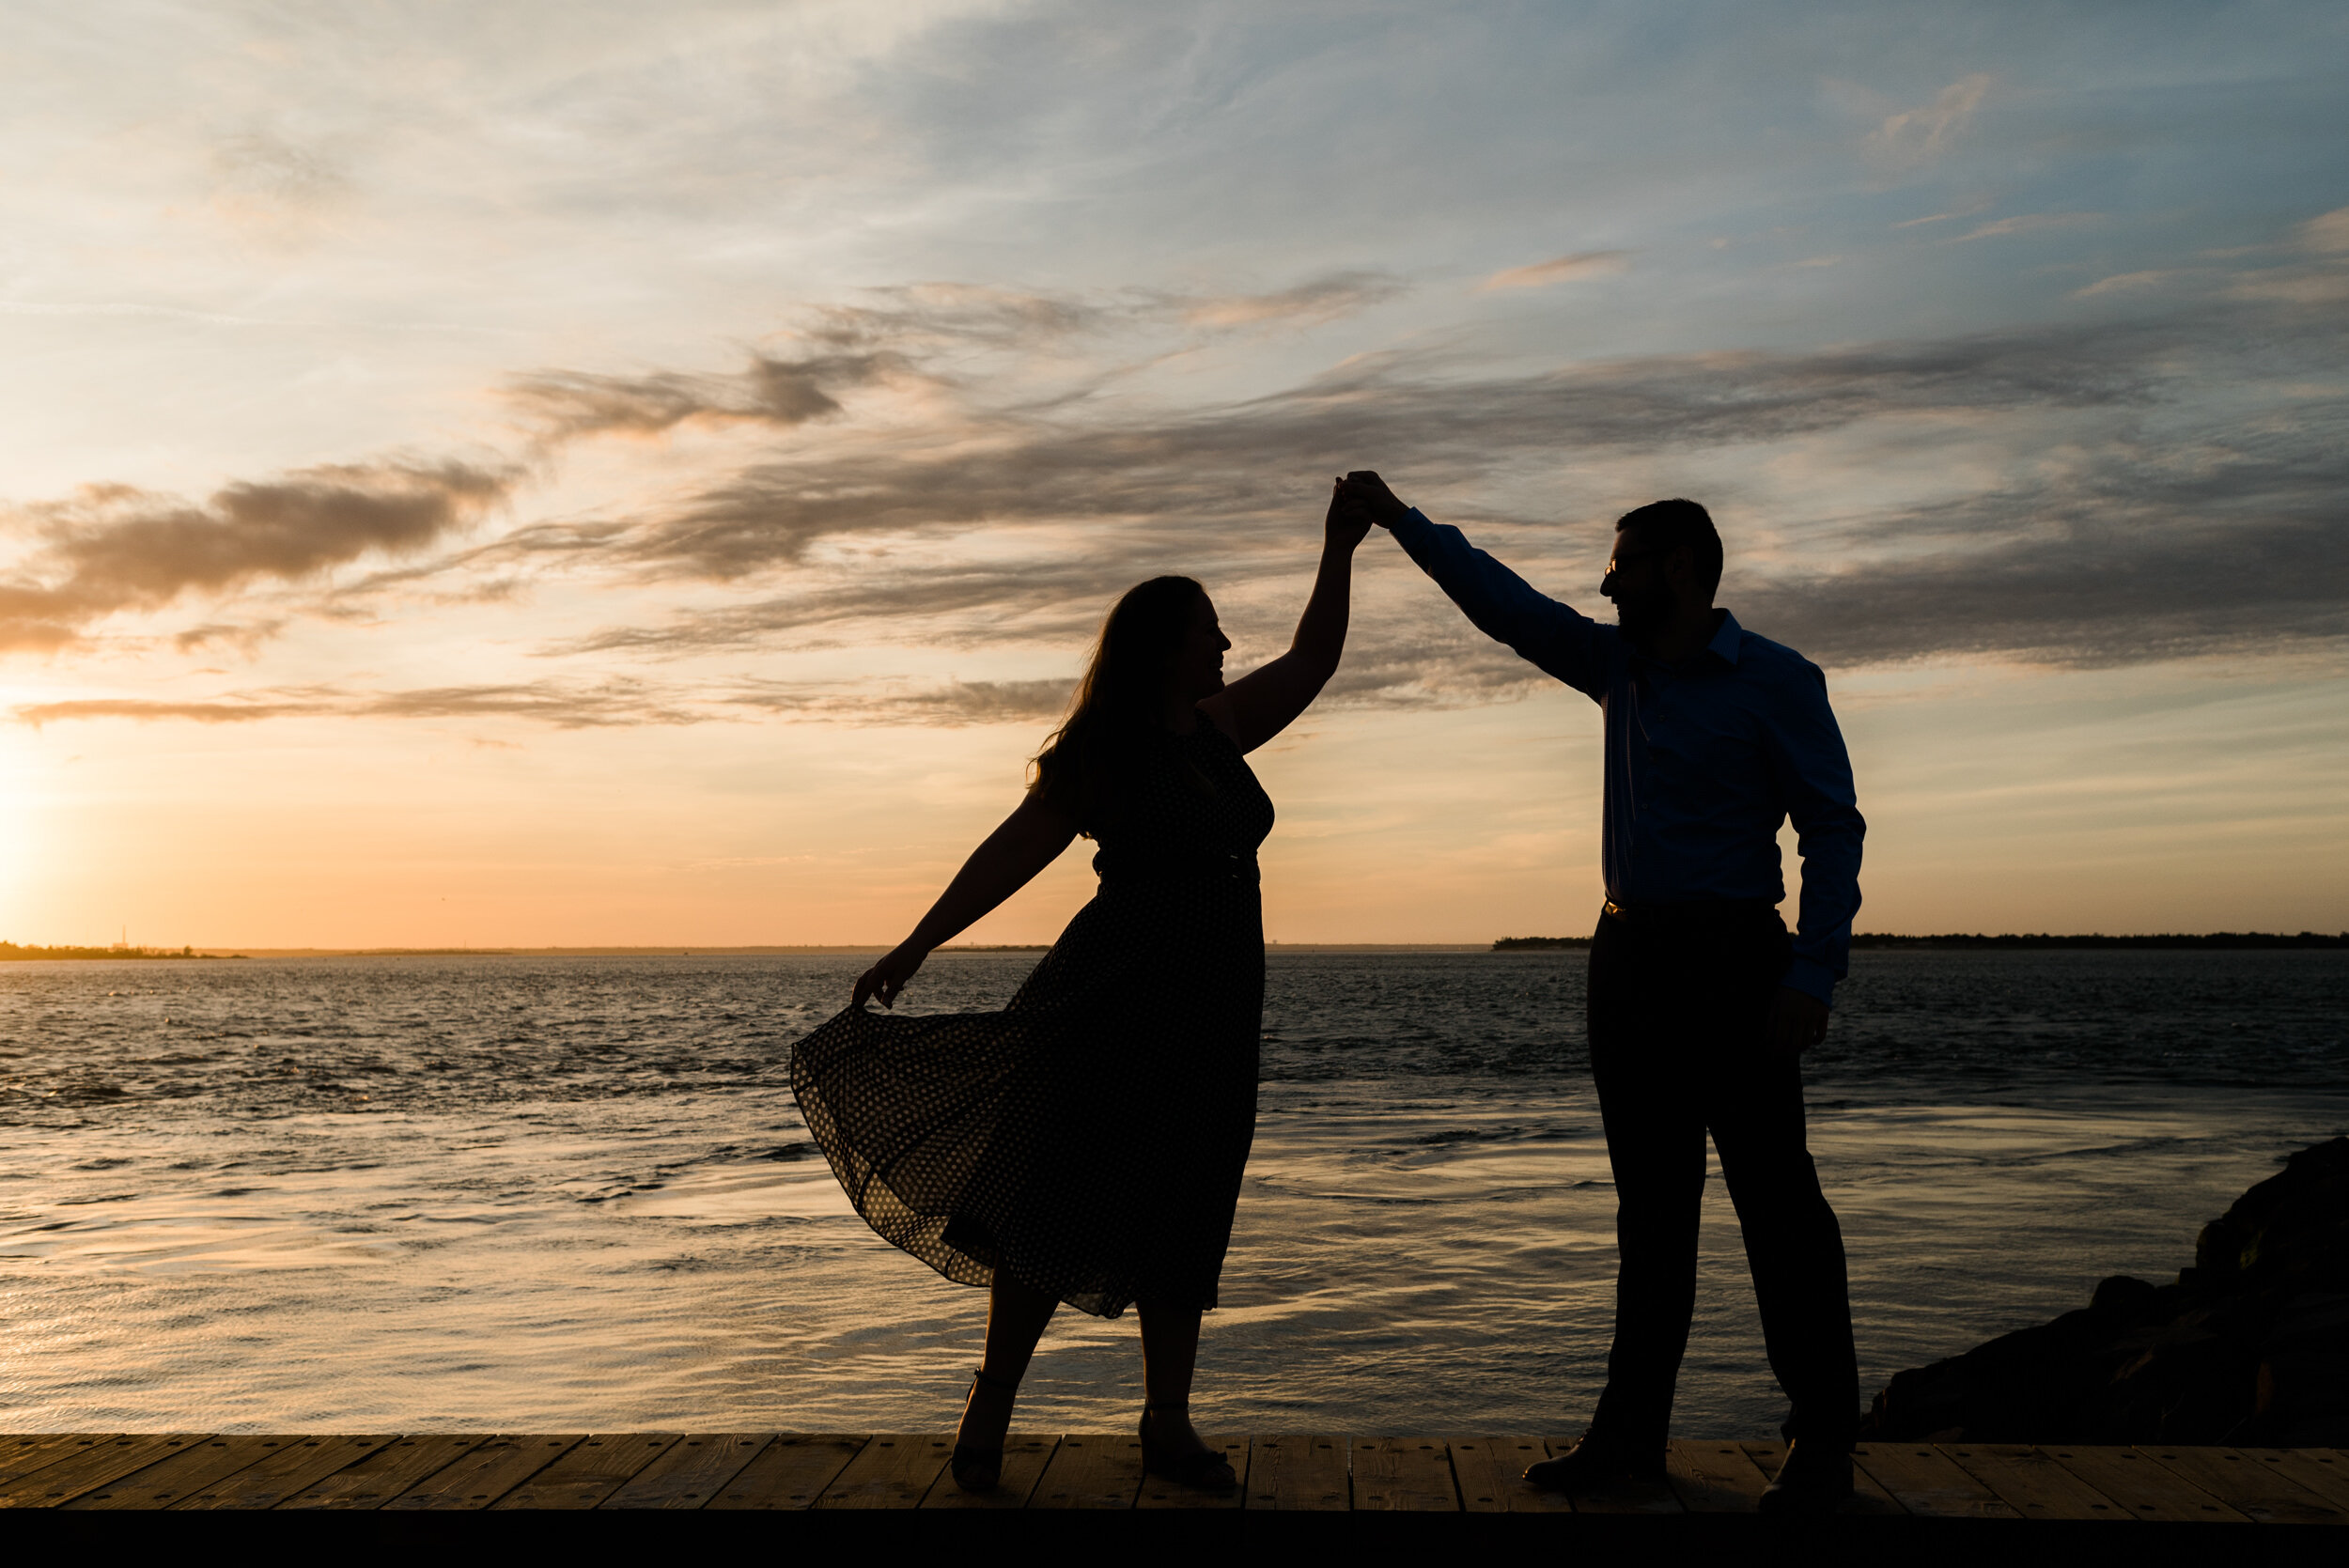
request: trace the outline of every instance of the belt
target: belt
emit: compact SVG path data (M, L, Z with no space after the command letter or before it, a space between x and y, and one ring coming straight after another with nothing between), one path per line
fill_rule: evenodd
M1713 899L1658 903L1623 903L1610 898L1603 905L1602 915L1624 924L1641 927L1700 926L1728 924L1774 913L1777 904L1765 899Z
M1094 857L1094 869L1104 881L1196 881L1255 884L1261 879L1257 861L1252 854L1204 852L1181 854L1155 854L1102 849Z

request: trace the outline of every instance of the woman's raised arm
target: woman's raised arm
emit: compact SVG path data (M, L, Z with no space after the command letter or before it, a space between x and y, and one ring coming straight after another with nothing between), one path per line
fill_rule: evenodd
M1034 791L980 844L905 941L864 972L856 982L851 1006L860 1007L872 996L889 1007L934 948L962 932L1022 888L1064 851L1077 834L1076 820Z
M1346 492L1345 480L1338 480L1325 521L1325 540L1314 586L1288 651L1255 670L1200 705L1244 752L1255 750L1281 732L1309 706L1339 665L1348 629L1351 556L1373 524L1369 508Z

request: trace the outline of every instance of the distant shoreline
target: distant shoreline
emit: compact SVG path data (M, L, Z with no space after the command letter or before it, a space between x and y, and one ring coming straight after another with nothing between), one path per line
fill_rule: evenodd
M703 957L877 955L890 951L888 943L751 946L690 945L574 947L192 948L39 946L0 941L0 961L135 961L293 958L449 957ZM2028 934L1855 935L1851 945L1858 950L2122 950L2226 951L2349 950L2349 934L2225 932L2205 934L2087 935ZM1266 943L1268 954L1378 954L1515 953L1587 949L1588 936L1502 938L1488 943ZM1046 953L1050 944L970 944L941 947L941 954Z
M220 959L397 957L567 957L832 955L879 955L892 950L888 943L732 946L708 945L648 945L592 947L390 947L348 949L272 947L153 949L132 947L46 947L0 942L0 961L187 960ZM1267 943L1268 953L1480 953L1491 950L1487 943ZM1048 952L1051 944L956 944L937 949L940 954L1002 954Z
M2267 933L2151 934L2144 935L1969 934L1911 935L1887 934L1856 934L1850 941L1854 950L1901 950L1922 949L1970 950L2123 949L2135 950L2299 950L2349 949L2349 932L2332 935L2304 931L2296 934ZM1501 938L1491 945L1494 952L1538 951L1589 947L1590 937Z

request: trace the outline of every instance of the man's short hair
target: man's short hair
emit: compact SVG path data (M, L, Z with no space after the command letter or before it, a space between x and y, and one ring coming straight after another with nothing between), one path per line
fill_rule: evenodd
M1617 530L1638 527L1649 548L1666 551L1685 545L1690 549L1697 576L1709 596L1718 590L1723 567L1723 547L1713 521L1703 506L1688 499L1674 498L1650 503L1624 515L1617 522Z

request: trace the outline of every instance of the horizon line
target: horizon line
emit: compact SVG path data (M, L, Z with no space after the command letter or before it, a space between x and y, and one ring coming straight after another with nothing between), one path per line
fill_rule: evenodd
M224 944L164 946L132 944L20 943L0 939L0 960L276 957L439 956L739 956L887 953L897 944L883 941L817 944L660 943L456 946L386 945L343 947ZM1853 933L1853 948L1944 943L1977 945L2146 944L2349 947L2349 932L2302 931L1946 933ZM1502 952L1586 947L1589 935L1501 938L1446 941L1266 941L1268 952ZM1043 953L1051 943L953 943L932 950L938 953Z

